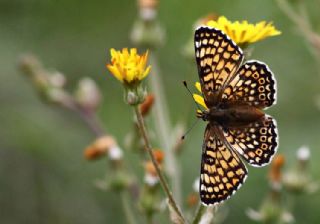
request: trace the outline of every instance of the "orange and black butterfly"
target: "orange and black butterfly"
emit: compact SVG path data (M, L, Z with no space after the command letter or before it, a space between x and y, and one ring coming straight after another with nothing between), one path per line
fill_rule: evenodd
M263 109L276 104L276 82L273 74L265 63L254 60L243 62L244 57L242 51L228 36L218 29L202 26L196 29L194 38L195 48L195 53L201 88L205 103L208 109L204 111L198 112L198 117L208 122L205 132L202 153L200 184L199 190L202 203L212 205L219 203L229 198L243 183L247 176L248 172L243 160L253 166L260 167L269 163L276 152L278 144L278 138L276 121L270 116L264 113Z

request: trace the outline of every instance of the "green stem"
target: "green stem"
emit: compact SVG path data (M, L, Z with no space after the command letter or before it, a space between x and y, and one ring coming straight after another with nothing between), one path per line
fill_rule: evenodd
M130 202L129 201L127 197L125 192L123 191L121 192L120 193L121 201L125 216L126 216L127 223L130 224L136 224L135 218L132 212L132 210L129 205Z
M202 216L206 209L206 205L205 207L201 202L198 208L194 219L192 223L195 224L199 223L200 220Z
M164 191L168 198L170 204L181 221L182 223L186 223L181 212L177 204L174 199L172 194L168 186L168 184L156 160L152 151L152 147L148 137L146 129L142 115L140 111L139 106L135 106L134 108L137 119L138 126L140 130L142 137L144 141L145 147L149 155L158 175L161 185Z
M166 154L166 159L165 163L166 170L170 178L172 185L172 189L178 203L181 203L181 178L180 171L173 148L176 140L176 136L172 137L172 128L169 116L169 112L164 91L160 74L160 70L158 66L158 61L156 57L154 52L150 52L150 62L152 65L152 74L149 79L151 88L154 93L156 98L155 103L154 118L157 128L156 130L160 138L160 142Z
M194 219L192 223L192 224L196 224L200 223L201 220L203 216L206 212L208 212L212 213L211 222L210 222L211 224L214 218L214 216L218 208L216 205L208 207L204 205L201 202L198 208Z
M96 137L100 137L104 135L106 135L106 133L103 129L102 125L100 121L97 117L96 114L91 111L88 111L83 108L79 105L77 103L72 96L66 93L64 99L61 103L62 106L74 112L75 113L79 114L80 118L85 122L90 130L94 133ZM125 191L121 191L120 194L121 201L125 216L128 224L136 224L135 218L129 205L128 195L127 195Z

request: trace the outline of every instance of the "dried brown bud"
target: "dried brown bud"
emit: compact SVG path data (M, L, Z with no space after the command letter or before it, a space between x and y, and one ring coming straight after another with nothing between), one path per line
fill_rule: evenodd
M107 149L102 150L94 147L95 146L89 146L85 149L84 154L85 158L88 160L94 160L99 158L105 155L106 155Z
M204 17L200 18L197 22L198 25L206 24L208 21L213 20L217 20L219 17L219 15L215 13L211 13L209 14Z
M158 149L154 149L153 152L153 154L156 160L159 164L163 164L162 163L164 159L164 152L162 150Z
M157 0L138 0L139 9L140 8L157 8L157 7L159 3L159 1Z
M96 148L102 149L107 148L105 149L110 149L112 147L116 145L116 143L115 139L111 136L103 136L98 138L97 138L93 144Z
M285 162L285 159L283 155L281 154L277 154L279 155L276 155L272 162L270 171L269 172L269 178L271 182L278 183L281 181L281 174L282 176L281 170Z
M198 204L199 200L199 197L197 193L193 192L194 193L189 194L187 198L187 202L186 200L188 206L191 207L192 207Z
M42 66L38 59L35 56L27 54L22 56L19 62L19 66L24 73L28 75L33 76L36 71L42 70Z
M147 163L146 161L144 165L145 171L145 172L151 174L153 176L158 176L157 173L156 169L151 161L147 161Z
M108 152L109 152L109 156L112 157L110 156L116 153L111 153L111 150L114 150L119 151L119 149L114 138L111 136L103 136L99 138L98 138L89 146L85 149L84 154L85 158L89 160L92 160L97 159L103 156ZM118 158L120 156L114 156ZM115 158L110 158L113 159Z
M140 105L140 109L142 116L144 116L148 115L148 114L154 103L155 98L153 94L148 94L145 99L144 102Z

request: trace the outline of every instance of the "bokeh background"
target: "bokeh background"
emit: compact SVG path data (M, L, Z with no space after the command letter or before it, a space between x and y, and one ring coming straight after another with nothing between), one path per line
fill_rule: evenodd
M27 79L22 75L17 66L19 58L23 53L34 53L47 67L62 71L68 79L67 89L72 90L81 77L88 76L95 80L101 89L104 99L98 113L106 128L122 143L128 132L132 131L132 111L123 101L123 91L121 85L106 71L105 64L110 58L109 48L131 47L129 36L134 21L137 17L137 6L135 1L123 0L114 1L38 0L0 0L0 178L0 223L126 223L117 194L100 191L94 187L93 182L104 175L108 167L106 161L88 162L83 157L83 149L95 138L77 116L65 110L41 102ZM232 20L247 20L251 22L257 22L262 20L273 21L276 27L282 31L282 35L256 43L252 57L267 63L275 74L278 82L278 104L267 111L278 120L280 139L279 152L285 155L286 165L291 166L295 161L296 149L303 145L307 145L311 148L310 174L316 179L320 178L319 166L320 147L320 113L315 104L315 97L320 94L320 76L317 64L305 40L289 19L281 12L274 1L260 1L246 0L240 1L224 0L172 1L160 1L159 20L166 30L166 42L157 52L171 118L174 124L181 122L190 125L194 119L194 105L180 81L186 80L191 83L197 80L196 66L182 56L181 50L192 34L192 26L197 19L213 12L227 17ZM255 223L246 216L245 211L248 207L257 208L260 204L268 190L267 175L268 167L259 169L249 168L249 176L243 188L228 202L229 214L225 223ZM183 172L183 192L184 198L191 190L193 181L199 173L201 147L204 128L202 123L197 125L187 137L183 151L179 159ZM297 223L317 223L319 216L320 194L300 196L292 209ZM305 0L312 24L316 30L320 28L319 1ZM137 173L142 172L142 168L137 166ZM133 157L132 161L140 161Z

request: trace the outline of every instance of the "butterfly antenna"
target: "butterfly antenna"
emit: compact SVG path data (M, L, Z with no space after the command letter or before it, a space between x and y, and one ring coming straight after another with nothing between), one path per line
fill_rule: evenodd
M196 119L193 123L192 125L185 133L181 138L181 140L184 140L187 134L189 134L189 133L194 127L197 123L198 123L199 119Z
M191 96L194 102L195 103L198 110L202 111L198 104L196 102L194 98L192 93L189 88L186 81L184 79L183 84Z

